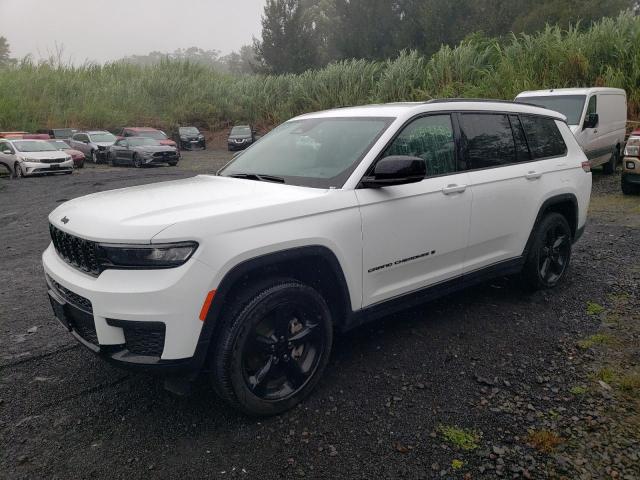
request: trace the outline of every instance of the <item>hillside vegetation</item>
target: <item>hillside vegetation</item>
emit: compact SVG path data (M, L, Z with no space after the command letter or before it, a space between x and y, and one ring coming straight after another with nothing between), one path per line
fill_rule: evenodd
M416 101L447 97L478 97L511 99L520 91L528 89L599 85L625 88L628 94L630 116L635 117L640 109L640 18L624 13L615 19L605 18L588 29L548 27L537 34L523 34L499 40L473 36L453 48L445 46L428 59L413 51L404 52L393 60L377 62L354 60L334 63L324 68L299 74L235 76L214 71L204 66L174 61L165 61L153 66L141 66L119 63L75 67L54 62L37 64L27 61L0 70L0 130L69 126L84 128L113 128L127 124L145 124L167 128L177 124L192 124L212 129L234 122L250 122L260 125L273 125L300 113L340 106L406 100Z

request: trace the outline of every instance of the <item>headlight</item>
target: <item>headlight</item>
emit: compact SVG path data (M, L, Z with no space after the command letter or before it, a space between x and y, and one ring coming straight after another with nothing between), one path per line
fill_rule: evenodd
M200 139L204 139L204 135L203 134L199 134L198 137Z
M98 255L103 268L143 269L166 268L173 268L181 265L188 261L198 247L197 242L182 242L178 243L146 246L129 245L107 244L100 244L98 247Z
M40 163L41 161L38 159L25 157L21 157L21 160L24 162L36 163Z
M624 154L625 156L640 157L640 137L631 136L628 140L625 149Z
M153 152L147 151L143 151L142 154L144 158L148 158L152 156L153 156Z

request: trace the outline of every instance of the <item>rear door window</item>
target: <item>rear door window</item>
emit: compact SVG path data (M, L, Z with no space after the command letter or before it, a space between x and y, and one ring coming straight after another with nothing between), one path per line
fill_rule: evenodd
M567 147L554 119L544 117L528 115L521 115L520 117L527 139L531 153L534 159L541 159L553 157L564 156L567 152Z
M465 153L466 169L479 169L496 167L516 163L516 151L514 137L508 116L504 114L463 113L459 116L462 143Z
M511 124L512 129L515 143L516 153L516 158L517 162L525 162L531 160L531 155L527 144L526 137L522 125L518 116L516 115L509 115L509 119Z

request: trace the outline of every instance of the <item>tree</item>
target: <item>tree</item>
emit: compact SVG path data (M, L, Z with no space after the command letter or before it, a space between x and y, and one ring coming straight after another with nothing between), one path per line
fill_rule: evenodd
M258 69L259 62L256 56L256 53L252 45L246 45L241 48L239 52L233 52L221 58L220 61L224 65L225 69L231 73L238 74L248 74L255 73Z
M313 27L304 16L304 8L301 0L267 0L262 19L262 41L254 39L254 48L264 70L270 73L298 73L319 65L316 47L314 43L314 34Z
M336 14L335 44L340 58L384 59L394 55L399 51L397 42L399 29L400 12L398 8L398 2L386 0L336 0L335 6Z
M0 35L0 66L4 66L9 64L13 61L10 57L10 47L8 43L6 38Z

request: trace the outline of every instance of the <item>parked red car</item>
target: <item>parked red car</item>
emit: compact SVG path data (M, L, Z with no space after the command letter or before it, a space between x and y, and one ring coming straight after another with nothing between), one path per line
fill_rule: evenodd
M59 150L63 151L71 156L74 163L74 168L84 168L85 156L83 152L70 148L69 144L65 140L57 139L51 139L49 143L53 145Z
M168 138L168 136L162 131L154 128L148 127L123 127L116 136L123 137L139 137L150 138L158 141L161 145L165 145L172 146L177 148L176 142Z

